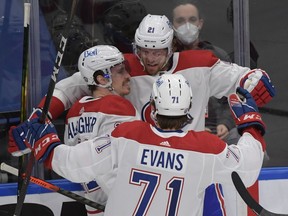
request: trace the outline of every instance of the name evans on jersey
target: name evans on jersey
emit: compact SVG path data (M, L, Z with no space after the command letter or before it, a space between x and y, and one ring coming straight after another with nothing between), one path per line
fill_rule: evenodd
M153 168L173 171L180 172L185 172L186 168L185 166L187 159L188 158L186 153L184 152L177 152L174 148L172 152L170 149L170 151L151 148L140 147L139 151L138 152L138 164L142 166L146 166L153 167Z

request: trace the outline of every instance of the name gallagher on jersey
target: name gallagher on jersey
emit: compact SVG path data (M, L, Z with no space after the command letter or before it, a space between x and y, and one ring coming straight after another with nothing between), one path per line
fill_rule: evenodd
M77 122L72 122L68 123L68 138L70 139L74 138L75 135L77 135L77 133L89 133L93 132L93 128L97 120L97 118L95 117L91 117L92 116L88 117L80 117Z

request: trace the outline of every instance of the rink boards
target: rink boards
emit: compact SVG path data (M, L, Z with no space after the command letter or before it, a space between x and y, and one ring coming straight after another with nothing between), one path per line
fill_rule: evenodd
M259 202L262 206L270 211L283 214L288 212L288 168L263 168L261 171L258 182L250 190L252 194ZM75 202L69 198L57 193L49 191L36 185L31 183L29 186L28 193L25 200L25 203L32 203L31 208L42 208L50 211L47 215L41 214L44 216L71 216L75 214L79 216L84 215L84 206ZM17 183L8 183L6 184L0 184L0 209L1 215L6 216L3 212L7 211L8 206L15 208L8 204L16 204L16 199ZM233 206L232 210L228 211L228 216L250 216L255 215L249 210L247 210L247 206L243 202L232 187L232 192L229 196L229 203ZM58 180L51 180L50 182L66 190L72 191L83 196L83 192L79 184L72 183L63 179ZM30 208L29 204L27 204L26 208Z

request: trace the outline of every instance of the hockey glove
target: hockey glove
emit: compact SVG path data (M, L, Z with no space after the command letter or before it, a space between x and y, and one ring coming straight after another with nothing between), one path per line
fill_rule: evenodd
M18 126L17 127L15 126L10 127L9 133L8 152L9 152L14 156L18 157L29 153L31 152L31 147L27 141L26 143L26 137L28 129L28 125L27 120Z
M26 139L30 145L31 148L33 148L35 157L39 162L41 162L45 161L53 149L57 146L61 144L61 142L57 134L56 130L54 126L51 122L47 123L44 124L39 122L39 118L35 118L30 121L26 137Z
M240 87L241 87L247 90L253 97L259 107L261 107L268 103L275 95L275 89L267 73L264 71L260 69L254 69L247 73L240 81Z
M10 127L9 131L9 135L8 152L9 152L14 156L18 157L31 152L31 148L27 142L26 139L26 137L28 129L28 122L32 119L40 117L42 114L42 110L39 108L37 108L33 110L33 111L30 115L29 119L16 127L17 126L14 126ZM50 119L46 118L45 122L49 123L49 120Z
M240 87L239 86L236 90L237 94L231 94L228 101L234 120L237 126L238 132L241 136L242 135L244 130L249 127L254 127L260 131L262 135L262 137L265 133L265 125L261 118L261 116L258 110L256 103L249 92L246 90Z

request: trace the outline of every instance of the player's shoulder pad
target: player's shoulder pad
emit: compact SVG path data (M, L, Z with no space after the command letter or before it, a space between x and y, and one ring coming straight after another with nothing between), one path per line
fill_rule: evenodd
M185 140L190 140L190 148L193 148L189 150L191 150L196 151L204 153L213 154L218 154L222 152L225 148L227 145L225 142L215 135L205 131L195 132L197 131L189 131L188 135L187 133L187 139ZM192 142L193 144L192 146L191 144Z
M85 109L85 112L99 112L112 115L125 116L136 116L136 110L129 100L117 95L108 95L101 98L95 99L91 97L87 96L86 96L79 101L78 101L72 106L67 114L66 118L69 118L74 116L78 116L82 109Z
M125 137L129 139L138 140L138 138L143 137L143 134L148 134L145 132L151 131L150 124L141 120L133 120L135 121L125 122L124 122L120 124L112 131L111 136L116 137Z
M105 111L105 113L110 114L120 115L125 116L135 116L136 114L136 110L135 108L130 101L125 98L122 97L117 95L107 95L101 99L102 101L101 106L101 110Z
M179 52L179 57L178 61L177 70L182 70L187 68L198 67L212 67L219 59L211 51L207 50L184 50L186 51Z

